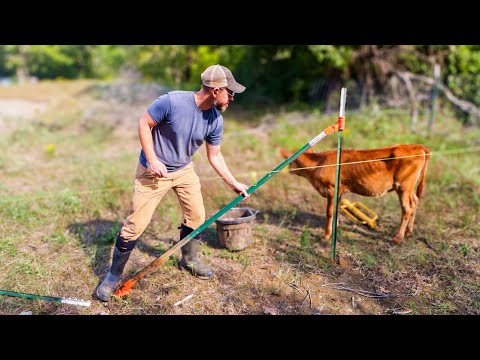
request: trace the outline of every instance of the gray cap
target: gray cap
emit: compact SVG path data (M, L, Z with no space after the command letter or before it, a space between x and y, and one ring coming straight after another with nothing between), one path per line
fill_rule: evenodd
M220 87L218 88L226 87L235 93L241 93L247 88L236 81L231 71L227 68L221 65L217 64L209 67L201 74L202 84L211 88Z

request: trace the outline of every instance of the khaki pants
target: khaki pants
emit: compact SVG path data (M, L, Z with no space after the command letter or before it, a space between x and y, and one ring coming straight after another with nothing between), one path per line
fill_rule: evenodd
M164 195L172 188L176 194L182 209L183 217L183 224L193 229L195 229L204 223L205 219L205 211L201 189L200 181L194 170L193 161L184 168L175 172L168 173L167 178L161 178L155 175L151 170L144 167L139 163L136 171L134 192L133 199L133 211L128 217L120 233L121 237L127 240L137 240L144 231L150 222L153 214Z

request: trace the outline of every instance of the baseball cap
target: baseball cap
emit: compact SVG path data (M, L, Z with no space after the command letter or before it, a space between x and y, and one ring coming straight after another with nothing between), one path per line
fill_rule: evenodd
M236 93L241 93L247 88L236 81L232 73L229 69L221 65L217 64L209 67L201 74L202 84L209 87L213 88L218 87L226 87L230 90Z

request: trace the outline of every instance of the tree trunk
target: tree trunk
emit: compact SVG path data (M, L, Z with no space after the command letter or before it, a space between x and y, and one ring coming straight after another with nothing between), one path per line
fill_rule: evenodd
M414 133L416 130L418 119L418 102L416 98L414 89L408 73L402 72L397 72L397 75L405 82L407 90L408 91L411 102L412 108L412 118L411 129Z

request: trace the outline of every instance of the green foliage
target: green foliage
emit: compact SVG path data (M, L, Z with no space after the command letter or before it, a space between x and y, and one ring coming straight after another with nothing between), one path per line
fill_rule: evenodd
M91 47L92 65L92 72L95 77L104 78L112 78L116 76L120 70L131 62L131 51L129 47L113 45L100 45Z
M372 268L376 266L377 264L377 262L375 256L371 254L367 253L366 253L359 257L364 266L368 268Z
M455 95L473 102L480 105L480 93L478 89L480 85L480 46L460 45L456 45L454 46L450 46L450 52L449 50L447 69L445 69L447 86L452 90Z
M250 258L246 252L238 251L230 251L226 249L222 249L219 254L219 257L224 258L235 261L242 265L244 268L248 266L251 262Z
M13 220L16 221L20 222L24 221L27 222L30 217L31 213L31 211L30 207L28 203L24 203L17 201L14 202L10 203L9 202L8 206L2 206L2 208L1 212L2 212Z
M0 240L0 252L5 253L12 257L16 255L18 252L14 242L10 239L3 239L5 240Z
M311 45L307 47L314 55L320 64L324 64L329 67L344 70L348 66L350 57L352 52L352 47L346 46L322 45Z
M3 45L2 50L3 56L5 60L5 70L16 73L17 77L24 76L35 76L41 79L70 78L87 77L92 75L91 52L91 47L86 45Z
M464 256L465 257L470 253L470 249L468 245L469 244L464 243L462 244L457 244L456 246L458 253Z
M51 242L59 244L64 244L67 242L67 238L64 233L55 233L53 234L48 236L44 236L43 239L43 240L47 242Z
M306 45L271 45L269 46L247 46L242 60L237 66L235 70L239 77L245 82L247 87L251 84L249 91L242 95L242 100L265 104L283 102L297 102L307 100L309 91L314 82L324 75L324 67L320 66L316 57Z
M167 86L179 88L185 84L189 84L191 80L191 69L190 64L195 61L190 60L197 58L197 46L189 45L156 45L154 46L138 46L134 47L131 56L134 63L146 79L160 81ZM200 82L197 79L197 84Z
M59 210L63 213L75 213L79 211L80 209L81 202L79 198L76 194L72 192L68 189L65 190L59 194L60 196Z
M277 104L306 104L323 103L328 109L338 100L330 97L342 86L348 85L358 96L350 98L350 105L363 105L377 101L380 95L391 97L389 80L395 70L404 70L431 77L434 62L442 65L442 80L457 96L480 104L480 94L477 90L480 85L480 45L137 45L133 46L121 45L0 45L0 76L35 77L42 79L90 77L113 78L124 69L138 71L144 79L157 82L169 88L192 90L200 88L200 74L208 66L219 63L229 67L240 82L246 85L248 90L236 99L239 104L250 105L273 106Z
M299 240L301 248L304 249L308 248L310 245L309 235L309 231L307 227L305 226L304 226Z
M14 72L11 68L7 67L7 54L8 56L7 50L5 46L0 46L0 77L3 77L12 76Z
M12 270L10 270L14 273L29 275L35 275L39 272L35 269L34 265L30 259L27 259L22 262L20 262L14 265Z

